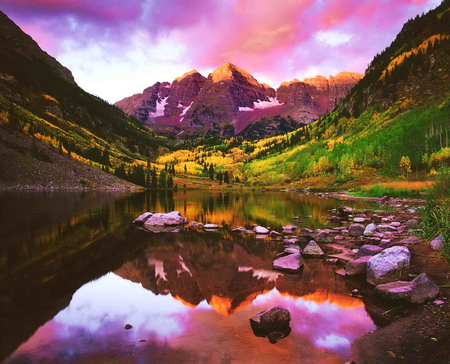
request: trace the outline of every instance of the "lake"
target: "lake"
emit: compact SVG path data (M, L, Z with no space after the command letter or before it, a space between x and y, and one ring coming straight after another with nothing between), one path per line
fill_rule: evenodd
M314 229L325 227L329 210L343 203L336 200L283 192L228 192L180 191L176 193L52 192L0 192L0 268L1 336L0 359L5 363L312 363L345 363L350 359L350 343L364 333L374 329L375 325L362 299L350 295L356 283L335 273L336 267L325 263L324 259L306 259L301 274L283 274L270 268L274 257L283 250L283 243L253 236L232 234L231 229L241 226L251 229L254 223L281 231L281 226L291 224ZM191 221L219 224L223 227L214 233L190 226L178 233L150 233L137 228L131 222L144 211L167 212L177 210ZM291 332L275 344L255 335L249 323L249 318L266 309L280 304L292 313ZM362 202L347 202L348 206L365 207ZM301 216L300 221L293 220L293 216Z

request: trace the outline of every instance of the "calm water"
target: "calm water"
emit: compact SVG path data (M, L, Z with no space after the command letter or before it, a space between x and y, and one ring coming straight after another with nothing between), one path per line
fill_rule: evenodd
M232 228L257 224L278 229L283 225L294 223L303 227L320 228L324 226L328 210L338 205L338 201L289 193L229 193L179 192L175 194L155 193L30 193L0 193L0 260L1 346L0 359L5 363L307 363L345 363L349 358L349 346L354 339L375 327L362 300L350 296L351 284L335 273L334 268L317 259L306 260L302 274L284 275L271 269L272 259L284 248L282 243L230 234ZM152 234L138 229L131 224L132 220L145 211L167 212L177 210L190 220L224 225L218 232L206 232L190 227L179 233ZM265 338L255 336L248 321L251 316L267 308L279 304L290 310L293 317L290 335L273 345ZM305 216L300 223L295 223L292 216ZM130 330L123 329L126 323L134 327Z

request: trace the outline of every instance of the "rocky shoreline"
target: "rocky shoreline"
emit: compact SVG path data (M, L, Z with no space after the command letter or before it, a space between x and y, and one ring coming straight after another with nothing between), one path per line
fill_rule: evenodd
M381 321L389 324L355 340L351 346L353 363L443 363L443 361L423 361L430 348L439 348L433 352L433 357L442 359L450 333L450 324L443 319L450 317L450 308L448 284L450 265L439 253L439 244L430 243L420 238L419 210L425 202L420 200L393 199L383 197L377 200L379 208L357 210L347 206L329 210L329 228L316 230L291 224L283 226L281 232L262 226L254 225L252 229L236 226L231 233L272 240L281 244L283 250L274 258L273 269L288 274L297 274L302 271L304 259L322 259L334 267L335 273L346 277L349 282L367 280L362 290L354 289L350 294L361 299L366 303L366 299L394 303L399 307L382 312L376 308ZM189 223L177 212L155 216L148 213L140 216L135 222L151 231L149 225L165 226L161 231L178 231ZM221 226L193 221L189 226L207 231L216 231ZM415 325L424 329L409 333L408 325ZM320 198L337 197L333 194L316 193ZM429 342L423 343L423 332L429 333ZM294 216L294 222L300 224L302 216ZM167 215L169 221L165 223L162 215ZM374 349L366 350L367 345Z

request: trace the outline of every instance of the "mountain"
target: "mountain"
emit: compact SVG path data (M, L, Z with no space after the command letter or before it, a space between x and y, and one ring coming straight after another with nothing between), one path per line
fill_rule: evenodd
M197 137L214 136L231 137L238 134L253 139L257 136L242 131L257 121L264 119L265 136L277 135L295 130L302 123L309 123L315 120L321 115L331 110L343 100L350 89L361 79L363 75L349 72L342 72L335 76L327 78L320 76L302 81L283 82L276 91L266 84L262 84L246 71L228 62L220 66L205 78L194 70L187 73L170 84L166 82L154 84L141 94L137 94L119 101L115 104L127 113L152 126L159 134ZM268 118L278 116L285 117L292 117L282 130L268 124Z
M108 174L103 173L100 169L113 169L122 164L145 158L167 142L156 135L148 127L124 114L122 110L82 90L76 83L70 71L41 49L37 43L4 14L0 12L0 147L2 163L0 169L8 170L8 175L1 173L0 186L5 187L21 184L45 187L49 185L71 188L79 187L82 180L83 186L96 185L116 187L124 182ZM73 179L65 179L62 165L72 171ZM20 159L23 163L17 164L17 169L7 167L9 162L14 163ZM60 162L60 156L65 157ZM111 184L105 183L111 179Z

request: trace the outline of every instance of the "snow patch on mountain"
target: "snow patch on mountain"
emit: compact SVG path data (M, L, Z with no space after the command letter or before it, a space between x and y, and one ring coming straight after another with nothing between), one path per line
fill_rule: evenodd
M269 101L263 101L259 100L258 102L254 102L254 108L257 109L263 109L271 107L280 106L284 104L282 103L281 103L274 97L269 97Z
M160 116L164 116L164 111L166 104L167 106L167 101L168 97L164 98L157 102L156 107L156 111L152 113L150 113L150 116L155 117Z

